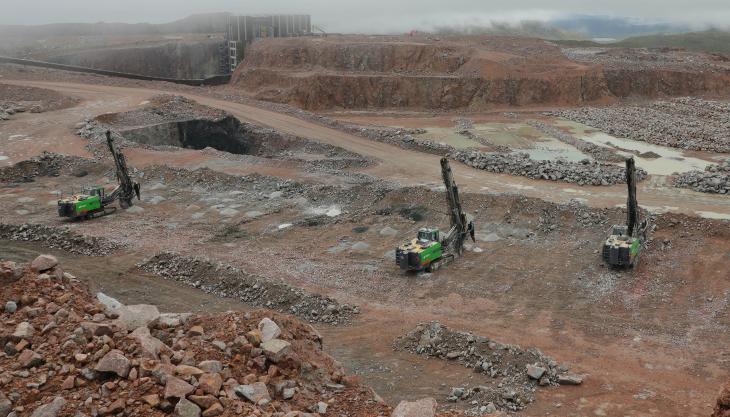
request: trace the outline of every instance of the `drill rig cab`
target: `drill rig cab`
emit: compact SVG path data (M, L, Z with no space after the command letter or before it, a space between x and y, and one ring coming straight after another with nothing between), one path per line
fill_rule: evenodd
M458 193L458 188L453 179L453 175L447 159L441 158L442 177L446 188L446 194L450 217L451 226L448 232L442 236L438 228L419 228L416 238L406 242L396 249L396 263L402 271L423 271L432 272L451 262L458 256L462 256L465 239L469 236L474 240L474 223L472 218L463 212Z
M608 236L603 245L602 250L602 257L605 263L611 267L618 268L631 267L638 265L641 251L647 239L646 235L648 227L648 220L640 221L640 214L636 197L636 176L635 163L633 158L626 159L626 180L628 188L627 213L627 225L614 225L609 231Z
M107 143L115 163L116 175L119 185L108 194L102 186L87 187L80 193L67 198L58 200L58 213L60 217L66 217L75 220L99 217L115 212L117 208L110 205L119 199L119 206L124 209L132 206L134 195L140 200L140 185L132 181L129 175L124 155L115 148L111 135L111 131L106 131Z

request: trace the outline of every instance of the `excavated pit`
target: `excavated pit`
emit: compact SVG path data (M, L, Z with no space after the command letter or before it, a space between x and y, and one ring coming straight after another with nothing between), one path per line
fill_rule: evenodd
M281 148L284 144L280 136L238 121L236 118L230 116L217 120L196 119L163 123L136 128L123 129L117 130L124 138L130 141L151 146L172 146L200 150L210 147L220 151L236 154L257 155L265 153L266 149Z
M128 142L145 147L160 148L172 147L196 150L212 149L234 155L244 155L250 157L285 160L314 169L341 169L354 166L366 166L371 162L357 154L338 147L279 132L272 129L241 121L227 112L206 106L181 96L161 95L153 97L138 108L126 112L102 114L82 124L77 133L90 140L90 147L97 156L104 154L106 148L105 133L108 128Z

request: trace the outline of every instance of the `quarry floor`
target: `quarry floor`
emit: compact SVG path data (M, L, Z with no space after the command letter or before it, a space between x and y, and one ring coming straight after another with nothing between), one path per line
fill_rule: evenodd
M67 224L55 216L53 192L81 182L78 178L42 178L20 187L0 188L2 223L28 222L71 227L76 233L132 241L131 246L109 257L91 258L48 249L36 244L0 241L1 257L26 261L42 251L57 254L68 271L92 271L92 285L127 303L155 301L165 311L205 311L249 308L236 300L222 299L142 272L134 265L155 251L174 250L187 255L204 255L264 275L276 275L291 284L361 306L362 313L348 326L318 326L325 339L325 348L390 402L430 395L443 404L452 386L479 385L481 376L449 362L429 360L392 350L393 339L411 330L419 322L435 320L507 343L536 347L587 377L582 386L539 389L538 400L519 415L693 416L710 414L718 389L727 378L730 341L727 280L730 246L727 222L668 214L678 226L658 229L655 242L671 241L666 250L650 250L638 270L626 272L607 271L595 253L608 227L599 224L580 229L568 213L559 210L557 233L539 234L533 207L542 207L537 199L519 203L512 197L489 197L494 204L478 212L484 233L497 231L500 239L476 243L483 250L469 252L457 263L433 275L403 275L384 254L423 224L398 217L344 216L341 221L317 230L295 227L282 234L264 233L268 226L286 223L298 214L291 207L239 226L257 239L229 237L212 245L197 243L227 220L216 216L192 222L187 208L202 201L192 193L177 194L164 186L149 192L167 198L161 203L142 202L143 213L120 213L89 222ZM68 109L38 114L20 114L0 125L1 153L9 157L0 164L7 165L47 151L90 157L83 140L72 129L83 117L128 109L161 92L153 89L2 79L6 82L43 87L81 98L81 104ZM211 98L203 94L181 93L201 103L226 110L242 120L341 147L375 159L377 164L357 171L401 184L439 186L438 157L379 143L264 108ZM579 196L594 208L614 207L625 202L625 187L581 187L483 172L452 162L455 178L467 198L466 211L483 207L488 194L508 192L558 204ZM188 169L206 167L233 175L257 173L315 184L327 183L357 188L346 176L330 176L279 164L237 164L192 150L171 152L128 149L128 164L141 168L158 163ZM730 217L729 198L672 188L660 177L640 184L640 204L683 214L712 213L711 217ZM412 198L429 209L433 219L443 220L441 201L430 201L428 195ZM366 242L367 250L332 251L343 243ZM35 199L27 213L19 213L18 199ZM393 237L377 233L387 226L400 232ZM270 262L274 255L288 253L285 263ZM703 233L708 230L725 231L710 238ZM367 226L370 232L354 233L356 226ZM174 220L174 230L164 227Z

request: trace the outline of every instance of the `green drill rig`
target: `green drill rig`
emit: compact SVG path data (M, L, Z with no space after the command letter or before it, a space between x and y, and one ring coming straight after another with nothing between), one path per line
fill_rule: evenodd
M602 247L602 258L607 265L614 268L631 267L638 265L640 254L647 239L648 222L646 219L640 222L640 214L636 197L636 174L635 163L633 158L626 159L626 180L628 188L627 211L627 225L615 225L609 230L609 234Z
M110 205L119 199L119 206L124 209L132 206L134 195L140 200L140 185L132 181L129 175L124 155L115 148L111 133L108 129L106 133L107 144L115 163L116 175L119 185L108 194L102 186L88 187L79 194L58 201L58 213L60 217L69 218L73 220L86 219L103 216L115 212L117 208Z
M463 254L465 240L470 236L474 242L474 221L464 213L462 209L457 186L454 181L452 171L446 158L441 158L441 165L442 176L445 186L451 226L448 232L443 236L437 228L421 228L418 232L416 238L403 244L396 249L396 263L403 271L423 271L432 272L451 262L458 256Z

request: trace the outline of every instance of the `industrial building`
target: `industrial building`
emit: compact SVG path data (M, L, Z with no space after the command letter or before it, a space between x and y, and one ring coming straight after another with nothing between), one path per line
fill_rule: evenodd
M311 15L283 15L239 16L231 14L227 19L226 35L227 47L227 72L232 72L244 57L246 48L251 42L261 38L303 36L311 33Z

